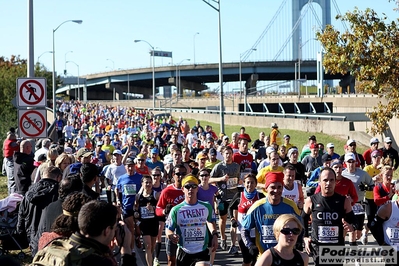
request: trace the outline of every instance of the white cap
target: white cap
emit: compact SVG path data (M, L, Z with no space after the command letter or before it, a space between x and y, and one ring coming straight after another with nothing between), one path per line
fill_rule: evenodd
M277 123L271 123L271 128L277 128L277 126L278 128Z
M114 156L115 154L122 155L122 154L121 150L116 149L116 150L113 151Z
M266 154L270 154L270 153L275 151L275 149L274 148L269 146L269 147L266 148Z
M348 162L350 160L356 160L355 155L352 153L346 153L345 156L345 162Z
M392 142L391 137L386 137L384 140L384 142L389 143L387 142Z
M72 154L72 148L70 147L65 147L64 150L64 152L68 154Z
M332 143L328 143L327 146L327 148L334 148L334 144Z
M379 143L380 142L378 138L371 138L370 141L370 145L375 143Z
M353 143L355 143L357 142L353 139L349 139L346 143L346 145L349 145Z

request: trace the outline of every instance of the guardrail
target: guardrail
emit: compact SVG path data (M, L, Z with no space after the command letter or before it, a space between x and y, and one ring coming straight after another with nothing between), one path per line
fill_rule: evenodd
M249 116L267 117L288 118L296 118L314 120L318 120L341 121L346 121L347 116L336 116L328 114L329 115L317 114L288 114L276 113L254 112L248 112L247 110L246 115ZM190 109L178 108L168 108L168 111L182 113L214 114L218 114L221 112L218 110L212 110L196 109L188 108ZM244 116L246 112L234 111L225 111L223 115L235 115ZM152 110L158 112L165 112L165 108L149 108Z

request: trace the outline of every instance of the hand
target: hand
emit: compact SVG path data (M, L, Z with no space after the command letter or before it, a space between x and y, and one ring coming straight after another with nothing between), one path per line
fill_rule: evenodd
M231 226L234 228L238 227L238 223L236 219L234 218L232 218L231 221Z
M227 174L222 177L222 181L226 182L230 179L229 178L228 174Z
M366 191L366 189L367 189L365 184L362 182L358 185L360 191Z
M115 237L117 245L122 248L121 253L124 254L131 254L131 249L130 247L132 235L130 231L124 223L123 221L120 221L115 232Z
M303 209L304 202L300 201L297 203L297 205L299 209Z
M216 234L212 236L212 247L211 245L212 249L212 252L215 252L217 250L218 246L218 237Z
M345 230L349 232L353 232L354 230L354 229L353 225L350 224L343 219L345 218L342 218L343 228Z
M164 210L164 211L165 216L168 216L170 212L173 207L173 205L171 204L167 204Z
M250 255L253 256L254 256L259 252L257 246L254 244L252 244L248 247Z
M175 234L172 234L168 236L168 238L172 243L177 244L179 241L179 235Z
M305 245L305 251L309 254L311 254L312 253L310 249L311 239L309 237L305 237L304 236L303 241Z

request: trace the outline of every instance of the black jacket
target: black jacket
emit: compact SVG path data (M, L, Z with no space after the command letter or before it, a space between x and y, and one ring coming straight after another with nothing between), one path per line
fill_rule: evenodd
M35 167L33 164L34 163L34 159L33 155L19 152L15 152L13 157L14 161L14 177L16 185L16 193L23 195L27 192L31 184L31 175Z
M29 243L33 239L36 233L42 213L43 209L47 206L52 202L58 200L58 182L54 180L46 178L41 180L30 187L21 203L19 208L17 228L17 232L21 234L26 231ZM37 246L35 247L33 246L32 254L37 250Z
M104 245L97 241L93 239L87 238L79 233L78 232L73 234L69 239L72 245L77 248L93 248L94 252L90 255L83 259L82 260L82 265L109 266L116 266L117 264L112 252L107 245ZM128 266L126 265L132 266L136 265L136 261L135 256L127 254L123 254L121 258L120 266Z
M83 193L85 194L93 200L98 200L100 196L100 194L96 192L90 187L85 184L84 185L84 186L82 190L82 194Z

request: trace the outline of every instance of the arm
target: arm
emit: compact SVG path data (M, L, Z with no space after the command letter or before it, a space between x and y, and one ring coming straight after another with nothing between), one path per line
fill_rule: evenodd
M380 186L375 186L373 190L374 198L374 202L375 202L377 206L379 206L383 205L386 201L390 200L393 194L392 192L385 196L381 196L380 193L380 189L383 189L383 187L380 188ZM382 184L381 185L382 187ZM385 192L385 189L384 190Z
M348 182L349 187L350 185L348 193L352 200L352 205L354 205L359 200L358 197L356 189L353 183L354 182Z
M298 184L298 190L299 194L298 207L300 210L303 209L304 201L304 197L302 185Z
M240 197L241 193L239 192L237 192L234 196L232 200L229 205L228 210L229 216L233 218L231 218L233 221L234 214L233 210L238 210L238 206L240 201Z
M207 225L210 232L211 232L211 236L210 239L212 242L212 251L215 252L218 246L218 237L219 237L217 232L216 225L215 221L211 222L207 221Z
M306 184L306 186L311 187L317 187L318 185L318 180L320 173L320 169L321 171L320 167L318 168L312 172L309 179Z
M271 253L270 250L266 250L257 260L255 266L271 266L273 261L273 258Z
M310 197L307 197L305 200L304 206L303 210L302 215L304 226L304 236L303 240L305 245L305 251L310 254L311 253L311 249L310 246L311 240L309 236L309 222L310 216L312 209L312 202Z
M370 226L370 230L372 234L376 240L379 245L386 245L384 238L385 232L384 234L383 227L383 223L388 220L391 215L391 207L390 203L385 205L381 206L377 212L377 213L373 220L371 221Z

